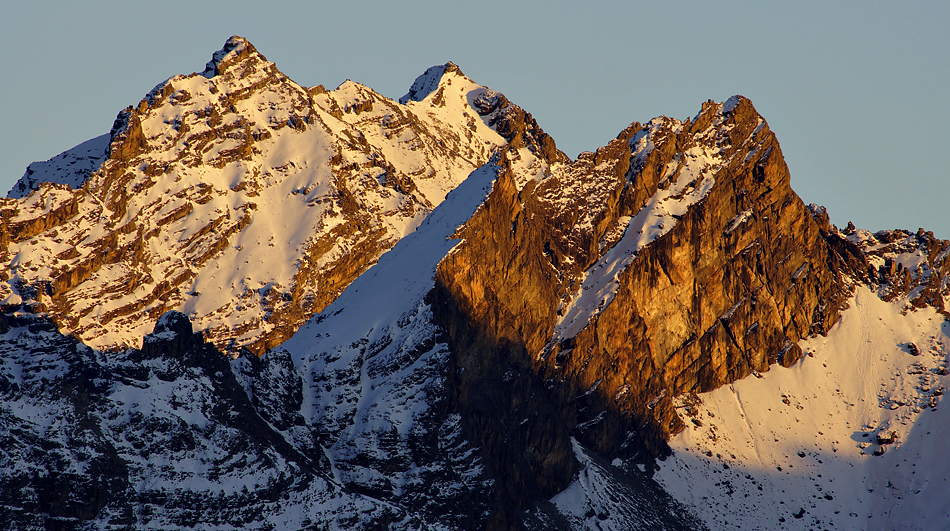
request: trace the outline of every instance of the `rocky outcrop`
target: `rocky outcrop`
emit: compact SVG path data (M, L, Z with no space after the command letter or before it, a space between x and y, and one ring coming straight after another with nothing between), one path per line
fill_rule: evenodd
M846 239L861 251L871 266L869 277L871 283L877 285L878 295L885 301L905 300L907 309L932 307L945 316L950 317L946 306L950 293L950 241L936 238L932 232L919 229L916 233L905 230L880 231L873 234L864 230L857 230L852 226L841 233L834 229L841 239Z
M530 151L549 163L566 162L570 159L557 148L554 139L542 130L532 115L516 105L512 104L503 94L489 90L473 100L472 104L480 116L487 118L487 123L492 127L514 148L528 147Z

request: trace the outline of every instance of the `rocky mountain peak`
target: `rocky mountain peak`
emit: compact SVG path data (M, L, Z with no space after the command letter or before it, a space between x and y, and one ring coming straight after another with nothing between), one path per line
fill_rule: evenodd
M550 176L521 188L499 181L485 205L457 235L465 240L438 265L435 319L450 332L450 344L460 366L460 407L481 423L470 432L484 441L505 439L510 426L487 419L509 415L488 414L471 389L490 389L503 395L517 417L528 399L503 394L508 381L519 381L518 389L546 389L538 399L557 408L528 407L537 414L524 422L524 431L543 424L549 438L557 425L586 447L605 457L665 454L665 439L685 426L673 407L674 396L710 390L778 362L789 366L801 356L794 343L807 335L826 332L836 321L838 309L848 292L848 265L836 246L848 243L834 235L830 244L800 199L793 193L777 140L747 98L733 98L722 104L707 102L692 120L683 121L662 117L629 127L610 144L569 163L552 166ZM548 462L529 465L540 472L528 481L499 478L512 492L527 492L543 483L554 489L572 466L569 439L544 439ZM530 449L542 440L519 441ZM502 444L497 453L515 451Z
M181 310L220 348L235 350L246 346L258 352L283 342L307 317L321 310L376 258L414 228L454 188L506 141L474 111L469 99L487 90L461 75L447 77L439 98L401 105L360 84L349 82L332 91L304 88L289 79L242 37L231 37L202 74L174 76L152 89L139 103L120 112L109 135L69 151L45 164L49 172L29 171L18 188L23 201L9 203L13 231L9 289L3 293L32 306L39 296L60 326L100 348L135 346L167 310ZM84 170L60 174L53 170L80 159ZM49 183L69 184L74 193L56 187ZM458 72L449 63L441 72Z
M246 66L250 63L267 63L266 58L258 52L254 46L244 38L240 36L234 35L227 40L222 48L214 53L211 60L207 63L205 69L201 74L209 79L216 76L221 75L230 69L242 64Z

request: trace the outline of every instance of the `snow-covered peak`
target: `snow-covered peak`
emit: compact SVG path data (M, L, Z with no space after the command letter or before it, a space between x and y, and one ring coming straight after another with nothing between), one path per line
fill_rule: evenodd
M468 101L487 89L460 75L445 75L438 91L424 101L401 105L360 84L348 81L332 92L309 91L288 78L242 37L231 37L202 74L176 75L159 84L138 103L120 112L112 132L58 156L40 180L85 187L85 196L43 186L35 179L22 183L23 195L36 188L45 190L33 202L11 203L10 219L19 219L9 253L10 286L1 292L29 303L45 289L57 295L48 308L61 327L99 349L136 345L168 309L184 312L218 347L234 349L264 341L259 350L277 345L306 319L334 299L348 283L406 234L413 232L426 215L506 140L480 120ZM458 72L449 63L440 72ZM60 167L83 169L65 174ZM53 288L33 288L45 282Z
M92 139L88 140L45 161L40 161L31 163L24 174L7 194L8 197L16 199L24 198L39 187L41 183L48 182L67 185L74 189L80 188L91 173L97 170L106 157L110 139L110 134L104 134Z
M421 101L423 100L438 89L443 79L447 74L454 73L461 77L466 77L462 73L458 66L451 62L430 67L421 75L417 77L411 86L408 93L399 99L400 104L405 104L411 101Z

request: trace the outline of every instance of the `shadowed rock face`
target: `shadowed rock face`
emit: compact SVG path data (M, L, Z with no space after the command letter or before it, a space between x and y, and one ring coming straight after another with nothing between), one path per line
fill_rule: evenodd
M0 442L5 450L0 458L0 522L19 529L154 528L193 527L197 525L259 527L291 491L301 495L291 505L337 504L335 525L346 527L346 513L361 503L358 497L342 493L331 477L329 464L315 440L294 449L266 420L235 377L228 359L193 332L186 316L171 311L159 320L153 334L146 336L143 351L132 349L106 356L56 332L55 324L34 314L0 314L2 362L0 366ZM385 509L379 513L381 523L392 518ZM261 376L259 386L267 385L268 375Z
M473 435L481 437L487 452L504 461L507 450L522 449L517 458L495 464L498 469L527 467L535 475L510 474L501 478L509 491L540 494L565 488L577 466L570 453L569 433L604 457L642 455L645 461L668 451L664 440L684 427L672 400L685 393L707 391L778 363L789 366L802 355L793 343L806 335L826 332L837 320L840 305L849 292L848 277L867 278L868 266L857 246L826 230L793 192L778 142L748 100L738 97L723 105L708 103L693 121L655 120L646 126L634 124L597 153L583 154L569 166L518 191L511 168L499 178L489 199L457 235L465 240L440 263L437 278L435 319L448 330L458 371L457 396ZM564 321L579 304L587 304L588 290L611 291L592 281L601 269L611 267L611 253L628 246L628 262L614 278L612 295L594 299L590 310L573 327ZM631 245L632 231L649 235L659 234L645 246ZM675 208L676 201L695 199L685 211Z

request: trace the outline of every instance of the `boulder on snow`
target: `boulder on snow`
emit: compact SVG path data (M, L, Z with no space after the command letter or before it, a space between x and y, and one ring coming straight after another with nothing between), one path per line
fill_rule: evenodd
M795 343L789 343L782 351L779 355L777 361L782 367L789 368L802 358L803 353L801 347Z
M881 431L876 436L878 444L883 445L891 444L897 441L899 436L896 431L891 431L887 432L885 431Z

